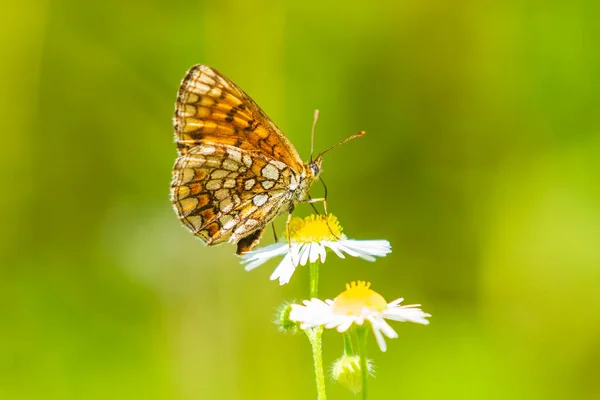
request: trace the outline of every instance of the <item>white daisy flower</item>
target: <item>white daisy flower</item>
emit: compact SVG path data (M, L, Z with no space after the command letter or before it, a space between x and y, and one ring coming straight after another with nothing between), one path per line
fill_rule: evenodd
M403 322L407 321L426 325L430 322L424 318L432 316L422 311L419 304L399 306L404 299L400 298L389 303L378 293L370 289L370 284L360 281L345 285L347 289L333 300L327 300L323 301L315 298L303 301L303 305L293 304L289 318L293 321L299 322L301 330L322 325L329 329L334 328L339 332L346 332L353 324L362 325L366 321L370 322L374 334L380 349L385 352L387 348L383 335L389 338L398 338L397 332L384 320L386 319Z
M271 280L279 279L281 285L288 283L298 265L304 265L308 262L313 263L318 260L325 262L328 248L341 258L345 258L345 254L369 261L375 261L375 257L383 257L391 252L390 243L386 240L359 240L349 239L342 233L342 229L336 217L331 214L327 216L322 215L316 216L312 215L303 219L296 217L291 220L289 226L289 244L286 240L252 251L242 254L242 263L246 264L245 269L249 271L276 257L283 256L282 260L271 276Z

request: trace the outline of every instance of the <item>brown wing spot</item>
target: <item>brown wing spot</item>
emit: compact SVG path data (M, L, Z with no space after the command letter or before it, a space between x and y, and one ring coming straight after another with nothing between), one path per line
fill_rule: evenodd
M186 154L187 152L187 146L183 143L179 142L175 145L177 145L177 147L179 154Z
M262 175L261 171L266 164L265 160L258 158L256 158L252 160L251 169L255 176L260 176Z
M197 196L198 202L197 208L198 207L204 207L209 204L211 200L211 196L207 193L204 193L204 194Z
M216 223L212 223L206 227L206 229L208 232L210 237L215 237L218 233L220 229L220 228L219 224L215 222Z
M215 216L214 210L211 208L209 208L204 210L200 213L205 221L211 221Z
M202 181L206 179L207 175L208 175L206 170L202 169L197 169L195 170L194 181Z
M249 251L258 244L263 233L265 229L258 229L258 230L247 236L243 238L238 241L236 254L241 255L244 253Z
M261 150L268 154L272 154L272 148L268 143L268 141L263 139L259 139L258 144Z
M234 115L237 113L238 109L238 108L234 106L227 114L225 120L230 123L233 122L234 118Z
M247 126L243 129L245 129L245 131L252 132L258 127L259 123L254 120L250 120L247 122Z
M189 190L192 195L196 195L202 192L203 188L203 185L199 183L191 183L189 186Z

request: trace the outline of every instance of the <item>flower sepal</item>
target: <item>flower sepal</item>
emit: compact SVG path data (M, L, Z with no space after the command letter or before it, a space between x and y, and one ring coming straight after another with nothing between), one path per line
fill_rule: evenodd
M277 309L275 318L273 322L277 325L280 331L295 334L297 333L300 327L299 323L290 319L290 315L292 308L292 303L286 302L280 305Z

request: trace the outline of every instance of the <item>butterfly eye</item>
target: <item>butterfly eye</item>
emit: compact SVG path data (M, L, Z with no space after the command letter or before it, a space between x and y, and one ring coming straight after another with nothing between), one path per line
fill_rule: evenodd
M319 167L316 163L312 163L310 166L311 170L313 174L313 175L318 176L320 172L320 168Z

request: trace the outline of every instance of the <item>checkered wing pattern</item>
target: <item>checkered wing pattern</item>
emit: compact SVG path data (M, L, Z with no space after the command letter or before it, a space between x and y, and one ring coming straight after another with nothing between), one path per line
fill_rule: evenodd
M289 210L294 206L290 194L290 187L296 187L304 171L305 166L292 144L249 96L232 82L210 67L199 65L192 68L186 75L179 90L174 121L176 142L178 147L179 155L174 167L171 189L172 203L182 223L194 234L210 245L226 242L238 243L238 254L251 249L258 241L265 226L281 213Z

